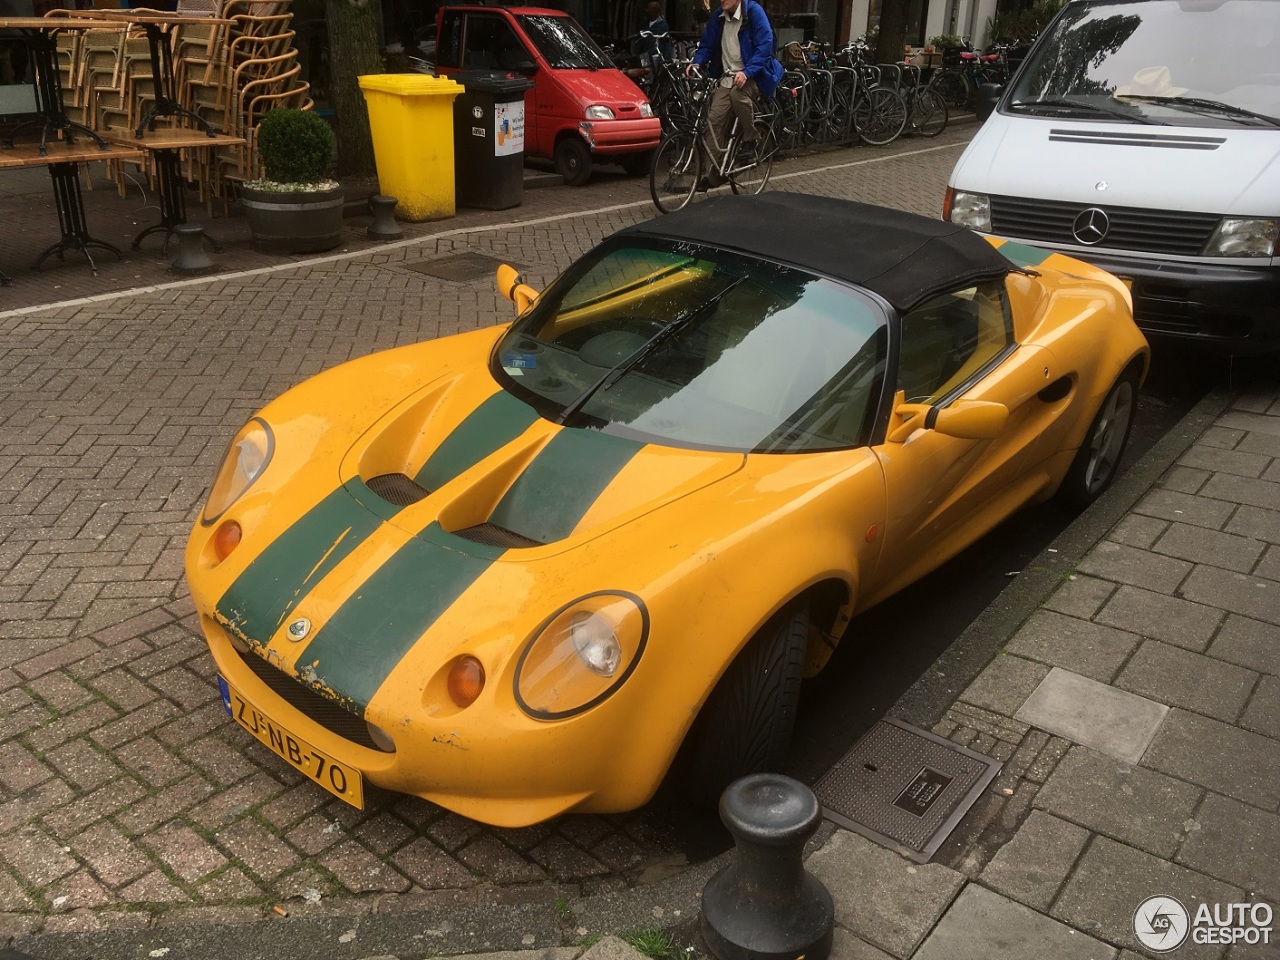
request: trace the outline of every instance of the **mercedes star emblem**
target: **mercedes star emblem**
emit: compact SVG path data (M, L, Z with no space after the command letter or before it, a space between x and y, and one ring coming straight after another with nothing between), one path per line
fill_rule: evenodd
M1073 221L1072 230L1073 235L1078 242L1085 245L1094 245L1102 241L1108 234L1110 227L1110 220L1108 214L1102 209L1095 207L1091 207L1079 213Z
M308 618L303 617L295 620L288 625L287 632L289 639L294 642L298 642L306 638L310 631L311 627L311 623Z

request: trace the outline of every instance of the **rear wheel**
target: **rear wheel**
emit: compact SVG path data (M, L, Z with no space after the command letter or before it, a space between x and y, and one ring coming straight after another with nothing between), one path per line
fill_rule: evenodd
M898 137L904 129L906 120L906 108L904 100L897 92L887 88L877 87L867 91L867 108L859 118L865 116L865 120L859 131L859 137L868 145L886 145Z
M969 98L968 93L968 86L959 73L953 70L949 70L939 73L933 80L930 86L939 94L950 107L960 109L966 106Z
M1088 505L1102 495L1117 475L1119 463L1125 449L1136 409L1137 391L1137 376L1129 369L1118 379L1106 396L1064 480L1059 492L1063 498L1082 506Z
M650 170L650 187L652 199L660 211L668 213L681 209L691 201L698 187L698 181L702 174L701 152L692 133L681 131L665 137L658 148Z
M686 788L690 801L699 808L713 810L723 789L739 777L753 773L779 770L786 757L795 721L806 652L809 619L807 607L797 603L779 612L750 640L730 666L704 706L690 734L686 771Z
M949 117L947 103L937 91L927 87L921 87L914 92L911 103L910 120L911 132L927 138L935 137L945 130Z
M591 154L588 145L575 135L568 135L558 141L554 149L553 159L556 171L563 177L565 183L570 186L581 186L587 182L591 174Z
M619 161L625 173L633 178L647 175L650 171L656 150L648 150L640 153L628 154L623 156Z
M754 163L732 171L729 176L730 184L733 193L751 195L760 193L769 181L777 148L777 144L771 117L760 117L755 120L756 135L756 158Z

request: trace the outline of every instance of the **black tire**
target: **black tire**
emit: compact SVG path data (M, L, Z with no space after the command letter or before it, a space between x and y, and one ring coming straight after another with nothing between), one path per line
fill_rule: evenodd
M969 97L969 89L964 79L955 70L949 70L938 73L930 84L931 88L941 95L951 108L962 109L967 105Z
M771 117L762 117L756 119L756 161L749 166L731 171L729 178L733 194L755 195L763 191L770 178L777 146Z
M652 167L652 163L657 149L653 149L639 153L623 155L619 161L625 173L632 177L639 177L648 175Z
M661 212L668 213L681 209L691 201L698 187L698 182L702 175L702 157L693 134L688 132L678 132L664 138L657 150L650 172L650 190L653 201Z
M868 145L886 145L898 137L904 129L906 120L906 105L900 94L888 88L878 87L868 91L869 114L864 125L859 131L859 137Z
M727 670L705 704L691 731L685 759L685 788L689 801L700 810L714 810L723 789L739 777L758 772L778 772L786 757L794 726L804 668L809 623L808 608L796 603L775 615L748 643Z
M921 87L915 91L911 104L910 127L912 133L928 138L936 137L944 131L948 123L949 113L946 101L937 91L927 87Z
M568 186L582 186L590 179L592 165L590 149L585 142L575 135L562 137L556 144L553 157L556 172L562 176Z
M1137 405L1137 377L1131 368L1122 374L1107 393L1059 490L1059 496L1071 503L1085 507L1100 497L1114 480L1127 443Z

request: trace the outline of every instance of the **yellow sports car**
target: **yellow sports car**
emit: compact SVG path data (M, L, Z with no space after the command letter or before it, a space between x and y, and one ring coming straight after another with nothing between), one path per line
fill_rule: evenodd
M273 401L237 432L187 547L189 586L220 675L225 706L240 725L323 788L359 807L366 783L419 796L471 818L511 827L573 811L624 811L646 803L676 760L693 797L708 801L739 774L774 767L785 757L802 677L821 669L854 615L941 564L1021 507L1060 494L1087 503L1110 484L1126 440L1149 355L1122 282L1087 264L905 213L824 198L776 194L718 199L621 231L581 258L540 294L502 267L498 284L519 310L516 322L379 353L328 370Z

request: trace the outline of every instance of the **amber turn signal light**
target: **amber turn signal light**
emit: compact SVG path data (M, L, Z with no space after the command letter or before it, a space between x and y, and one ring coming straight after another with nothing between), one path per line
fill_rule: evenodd
M220 563L240 544L242 534L241 527L237 522L230 520L221 524L214 533L213 543L214 553Z
M465 708L475 701L483 690L485 682L485 671L479 660L471 656L461 656L454 661L449 671L447 682L447 689L452 700L459 708Z

